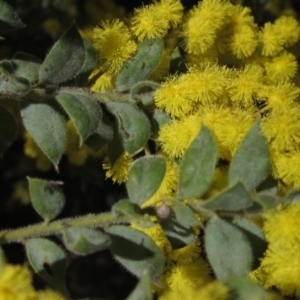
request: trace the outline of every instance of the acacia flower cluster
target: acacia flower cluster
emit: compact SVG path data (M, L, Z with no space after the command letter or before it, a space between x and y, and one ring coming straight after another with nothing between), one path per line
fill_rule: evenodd
M166 48L161 60L167 70L170 65L170 53L179 45L183 48L187 72L166 76L166 70L154 79L161 82L154 94L154 102L157 108L167 113L171 120L160 128L157 141L159 153L165 157L167 162L167 171L160 188L142 207L152 206L171 205L176 193L178 181L178 167L175 161L181 158L204 124L213 132L219 148L219 158L229 163L244 137L259 115L262 119L261 129L267 140L272 159L272 175L283 183L286 189L300 186L300 177L299 173L300 157L299 128L300 124L298 99L300 90L293 79L296 75L298 66L296 56L288 49L299 41L300 29L298 22L290 16L281 16L273 23L268 22L260 28L255 22L250 9L221 0L204 0L184 15L180 1L172 0L164 0L136 9L126 25L114 21L94 30L95 46L99 52L99 68L105 72L98 79L118 69L126 59L134 54L134 44L147 38L164 38ZM160 299L228 299L229 295L227 287L214 280L209 267L201 256L201 247L198 238L188 245L174 250L159 224L147 229L132 223L132 226L148 234L164 252L168 263L159 285L154 287ZM251 275L253 279L267 287L275 286L285 294L290 295L294 293L299 296L298 251L297 227L292 219L299 205L291 205L266 214L267 221L263 227L270 245L260 268ZM126 152L111 166L107 158L103 165L107 172L107 176L120 183L126 181L131 162ZM206 197L216 194L227 185L227 168L217 168L213 183ZM93 90L110 90L114 88L112 75L111 82L106 88L97 81L92 87ZM104 38L112 31L123 38L114 43ZM285 242L281 245L275 244L276 240L285 240L286 235L291 236L291 247ZM118 52L123 52L117 59L113 56ZM276 295L270 294L270 299L277 299ZM162 13L168 13L163 19ZM111 49L104 53L102 49Z

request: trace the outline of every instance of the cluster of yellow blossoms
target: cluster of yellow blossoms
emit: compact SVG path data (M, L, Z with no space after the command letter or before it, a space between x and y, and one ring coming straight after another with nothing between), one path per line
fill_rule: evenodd
M282 15L273 23L268 22L261 28L256 24L249 8L235 5L225 0L203 0L185 15L180 0L161 0L135 10L132 16L123 22L119 20L103 23L94 30L94 43L99 55L99 65L91 77L93 84L91 88L95 91L109 91L115 89L115 79L124 62L135 54L138 42L148 38L164 38L165 49L158 67L149 77L162 83L154 94L155 106L170 115L171 121L161 127L158 136L159 154L165 156L167 163L167 172L158 191L142 207L151 205L171 202L176 192L178 181L178 167L175 161L181 158L204 124L213 132L219 148L219 158L230 162L245 135L260 115L262 119L262 131L268 142L271 158L273 176L284 184L279 187L284 191L300 186L300 117L299 94L296 51L300 34L299 24L292 16ZM174 250L159 224L147 229L132 224L133 227L143 231L151 237L166 255L167 265L159 285L155 287L160 300L175 299L229 299L229 288L214 279L209 266L202 258L200 242L198 238L191 244L179 249ZM266 288L275 287L284 294L300 296L300 263L297 218L299 214L300 205L296 203L280 207L266 213L263 228L269 245L260 267L249 275L251 279L261 284ZM127 181L128 171L133 159L125 152L112 167L106 157L104 164L108 176L119 183ZM186 73L167 76L170 68L171 55L178 45L183 49L185 62L187 69ZM205 197L209 197L227 186L227 168L217 168L211 188ZM268 299L282 299L277 295L268 293Z
M32 284L32 276L31 272L28 267L19 265L6 265L0 272L0 299L3 300L63 300L67 299L64 296L53 290L49 289L37 291L34 288Z
M104 21L94 29L93 41L99 57L99 64L90 77L93 91L112 91L115 87L115 80L125 61L134 56L139 42L149 38L164 38L165 48L157 69L150 75L150 79L160 81L161 85L154 93L155 106L170 115L171 121L161 127L156 141L159 147L159 154L165 156L167 163L167 172L158 191L143 206L159 205L164 201L171 201L177 189L178 179L178 168L176 160L181 158L204 124L213 132L219 148L219 158L230 162L244 137L259 116L262 118L262 131L268 142L270 152L273 176L281 183L280 187L283 193L292 188L300 188L300 135L299 76L297 72L298 64L295 50L299 49L300 25L292 16L282 15L273 23L267 22L261 28L256 24L249 8L233 4L226 0L203 0L186 14L179 0L161 0L135 10L132 16L125 20ZM299 222L300 204L294 203L265 212L263 228L268 243L268 248L259 268L248 275L255 281L267 288L276 287L284 294L300 296L300 269ZM174 250L159 224L147 229L133 225L132 226L147 233L167 256L167 267L156 290L160 300L193 299L204 299L215 300L229 299L229 291L227 287L213 278L210 268L202 257L200 242L198 238L191 244L179 249ZM128 170L134 159L124 152L112 166L106 156L103 165L107 176L119 183L126 182L128 178ZM186 73L167 76L170 68L171 55L178 45L183 49L185 62L187 69ZM227 186L227 168L217 168L211 188L206 197L218 192ZM85 162L87 150L68 157L72 162ZM281 299L270 293L267 299Z

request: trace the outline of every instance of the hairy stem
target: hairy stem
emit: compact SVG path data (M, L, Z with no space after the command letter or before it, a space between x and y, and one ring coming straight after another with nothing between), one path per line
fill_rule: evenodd
M27 227L10 230L6 230L0 231L0 244L14 242L24 242L26 239L36 237L43 236L47 236L60 233L66 229L72 226L85 227L93 227L106 228L113 224L128 223L130 218L111 212L107 213L95 214L90 214L85 216L81 216L76 218L68 218L55 221L51 222L45 222L27 226Z

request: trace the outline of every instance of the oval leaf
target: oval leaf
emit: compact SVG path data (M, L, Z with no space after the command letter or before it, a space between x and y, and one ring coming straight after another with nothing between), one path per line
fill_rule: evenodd
M260 125L261 121L262 120L258 119L250 130L246 135L231 161L229 172L229 179L230 185L234 185L237 181L241 181L245 186L247 190L251 191L256 188L263 179L265 177L268 175L270 169L269 158L269 152L267 143L266 138L262 135Z
M66 124L66 118L53 106L47 103L27 103L23 102L21 105L21 114L25 127L33 138L34 140L44 153L56 167L59 162L64 151L67 139Z
M205 248L207 257L218 280L225 281L230 275L245 276L251 271L253 256L250 244L244 232L233 225L219 218L212 218L208 223L205 229Z
M23 95L27 94L29 92L30 86L29 82L27 79L20 77L14 75L16 68L12 61L11 61L5 60L7 61L2 61L0 64L0 94L3 94L9 97L11 96L17 99L18 99Z
M29 54L21 52L17 52L11 61L14 65L15 69L14 71L14 75L18 77L22 77L26 79L32 84L36 83L37 82L39 78L38 76L40 67L42 62L39 58Z
M6 150L12 143L15 139L17 135L17 129L18 131L17 125L13 116L5 109L0 106L0 154L3 154Z
M76 94L71 91L61 91L56 97L57 100L67 113L74 124L80 137L80 144L82 144L91 134L95 132L101 120L102 116L101 109L96 100L92 98L82 94Z
M178 249L190 244L195 240L196 236L195 231L192 227L188 226L185 226L178 221L175 216L171 215L164 219L162 220L160 224L164 232L171 244L173 250Z
M81 84L82 85L86 83L89 75L95 67L97 62L97 56L96 51L91 41L87 39L83 39L83 41L85 52L85 57L84 62L81 68L76 75L76 80L77 84Z
M57 217L61 212L63 208L65 203L65 199L63 191L61 187L62 182L55 181L51 181L43 180L35 178L28 178L29 184L29 189L31 201L34 208L39 215L43 218L48 221L53 219Z
M5 2L1 0L0 1L0 29L1 31L12 30L21 28L25 27L25 25L21 20L16 12L10 5Z
M124 64L120 72L117 77L116 82L116 86L118 91L124 91L128 90L132 87L138 82L147 78L147 77L157 66L159 62L164 49L164 43L162 39L157 38L155 39L148 39L140 43L137 51L137 55L131 60Z
M112 141L114 133L112 124L107 115L103 110L103 115L100 123L98 124L97 128L94 133L90 136L88 138L85 142L86 145L91 148L95 151L99 150L100 148L104 146L111 141Z
M244 185L240 181L234 185L235 186L230 187L213 198L207 201L202 201L198 203L207 209L217 210L230 211L236 211L243 210L253 205L254 202L252 198L250 193L245 189Z
M174 211L177 221L181 224L188 227L200 225L200 223L193 211L192 212L191 208L181 202L177 201L172 201L172 207Z
M67 290L65 286L65 275L67 264L66 255L62 249L57 245L53 242L47 239L41 238L33 238L25 243L27 257L30 264L36 273L40 276L47 282L55 288L62 292L63 294L68 295Z
M62 37L55 44L51 49L44 61L40 69L39 77L41 82L46 84L50 84L57 85L70 80L74 78L84 63L85 59L85 51L83 41L75 25L73 24Z
M74 227L69 227L63 234L63 240L65 245L67 249L77 254L84 255L90 254L95 252L100 251L109 247L111 243L109 236L97 230L88 228Z
M205 193L209 187L212 181L217 161L218 151L217 145L213 136L209 129L206 126L202 125L200 132L187 150L182 159L180 165L180 171L179 190L178 197L181 199L185 199L194 197L198 197Z
M134 154L140 150L144 146L148 140L150 136L150 123L146 115L141 110L134 106L127 103L115 102L111 102L106 104L106 106L110 112L114 115L117 121L117 125L115 129L115 135L113 141L109 144L109 148L119 148L122 154L122 149L126 151L130 154ZM119 155L115 157L110 157L111 164L114 164Z
M131 202L141 205L146 201L158 190L165 175L166 171L166 162L163 156L147 156L136 160L131 166L129 170L129 176L126 185L129 197Z
M151 280L157 283L164 269L165 259L162 252L151 238L143 232L125 226L115 225L109 228L107 232L109 233L112 243L110 249L115 257L124 267L135 275L139 277L143 275L144 271L148 270Z

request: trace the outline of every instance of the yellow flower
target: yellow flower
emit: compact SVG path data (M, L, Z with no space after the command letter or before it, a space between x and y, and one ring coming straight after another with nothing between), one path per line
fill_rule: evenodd
M102 22L100 26L94 29L94 44L99 56L99 62L102 70L107 71L112 74L117 74L121 68L124 62L132 56L136 51L137 47L135 43L132 39L129 30L124 23L119 20L112 21L106 21Z
M265 24L263 29L261 33L262 47L262 54L265 56L272 56L276 55L281 51L282 51L284 46L288 47L293 45L298 41L300 33L300 28L298 22L292 17L283 16L276 20L274 24L269 23L269 22Z
M210 269L207 263L201 258L197 258L192 262L188 264L184 263L178 263L172 266L170 270L164 275L166 283L171 290L175 292L182 293L187 289L198 289L202 287L206 284L212 281L210 274Z
M131 27L132 32L137 36L140 41L146 38L160 38L166 35L168 30L170 26L175 27L180 23L183 15L183 7L179 0L163 0L155 2L154 4L135 9L133 17L130 19Z
M253 98L261 87L263 79L263 68L256 65L246 65L243 70L239 70L232 74L236 75L228 82L228 88L231 98L235 102L240 102L247 106L253 105Z
M137 36L140 41L146 38L156 38L163 37L167 32L169 28L169 24L168 19L164 18L163 14L159 11L155 5L148 5L150 6L145 6L134 10L134 14L130 21L131 25L131 29L133 33Z
M186 264L190 264L195 261L200 257L200 250L201 252L200 245L200 241L198 237L193 241L193 242L185 246L178 249L173 250L170 254L168 258L173 261L182 265ZM198 232L196 233L199 233L199 229Z
M269 61L264 64L267 74L267 78L275 82L282 81L286 81L294 77L297 71L298 64L294 55L286 51L281 52L278 56L274 57Z
M183 14L183 7L180 1L178 0L159 0L161 1L155 3L156 9L159 14L161 14L164 18L168 20L172 27L176 27L181 21Z
M0 274L0 300L37 300L35 291L32 285L32 275L30 271L27 267L19 265L6 265Z
M300 221L299 215L300 213L300 204L296 202L286 205L280 205L275 209L266 212L265 215L266 219L264 223L263 229L265 233L266 239L274 246L278 247L278 248L282 247L291 248L296 246L300 248L300 231L299 233Z
M55 291L50 289L48 289L44 290L38 291L37 296L37 300L67 300L64 296L59 293Z
M189 93L189 89L184 80L182 80L182 76L178 77L179 76L174 76L168 78L165 82L161 84L159 88L155 91L154 95L154 99L157 107L164 109L168 114L174 117L183 117L193 110L193 101L188 97Z
M113 182L117 182L120 184L127 181L128 179L128 172L129 168L132 163L132 159L128 153L124 152L115 162L113 166L112 167L108 157L108 156L105 157L103 161L103 169L106 170L106 177L108 178L112 178Z
M257 32L251 26L243 25L242 26L236 27L230 40L230 47L232 52L236 57L240 59L248 57L252 55L256 48L258 43L257 38Z
M94 91L110 91L114 90L115 86L115 81L116 75L113 74L108 72L104 72L97 78L91 87L91 90Z
M143 232L149 236L162 251L166 256L172 251L172 247L164 232L159 224L155 224L154 226L150 227L141 227L134 223L132 223L131 226L133 228Z
M186 39L186 43L185 47L187 52L190 53L197 54L204 53L207 49L213 45L217 35L217 30L221 28L225 23L229 16L230 12L230 6L229 2L220 0L204 0L200 3L190 12L186 23L184 25L184 35Z
M168 155L173 158L177 157L181 157L192 142L196 137L200 130L201 126L201 118L197 116L193 115L180 121L174 120L172 123L163 125L160 130L158 140L161 143L163 151Z
M291 116L293 113L293 107L295 107L295 103L294 100L298 97L300 93L300 89L292 83L288 82L272 85L265 85L261 87L257 94L259 99L265 101L263 106L260 108L261 112L272 110L272 114L267 117L269 118L264 119L268 124L268 119L273 117L275 118L279 117L277 113L287 112ZM270 121L274 126L274 120ZM279 126L275 126L275 130Z
M285 109L283 106L280 110L280 106L276 103L277 105L276 109L270 113L268 117L264 119L262 125L262 129L263 133L269 142L272 148L277 151L291 150L295 149L300 142L300 108L294 105L289 108ZM286 100L283 95L282 101ZM279 166L282 163L278 161ZM279 99L271 99L275 101ZM270 102L271 103L268 105L275 104ZM280 156L277 158L281 160Z
M284 295L300 297L300 252L299 241L297 247L276 247L272 242L269 246L261 263L261 267L267 275L265 279L266 279L265 286L270 287L274 286L280 290Z
M276 153L276 151L273 151L273 165L275 178L279 178L280 179L286 184L290 186L290 188L300 188L300 172L299 174L300 166L300 151L298 150L294 150L296 151L291 151L286 153L282 152L283 153Z

